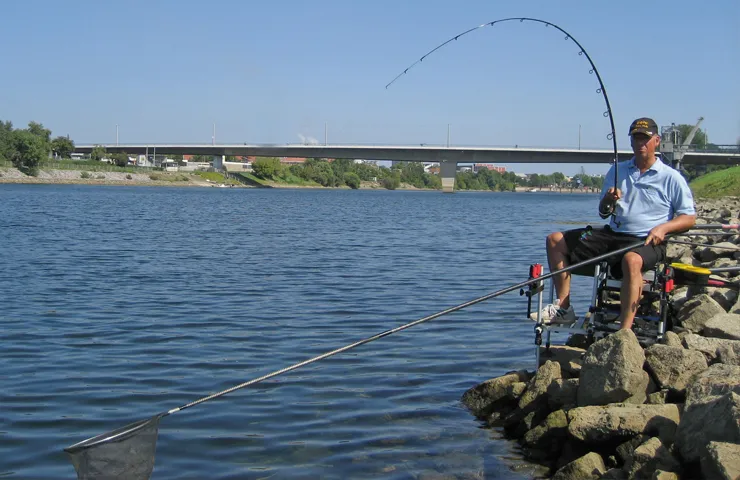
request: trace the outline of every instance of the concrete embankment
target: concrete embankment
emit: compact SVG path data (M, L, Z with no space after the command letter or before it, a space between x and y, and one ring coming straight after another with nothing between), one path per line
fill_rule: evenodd
M592 344L586 349L566 345L551 348L552 356L544 357L537 371L517 371L485 381L464 393L462 401L472 413L492 428L503 429L507 436L519 442L528 458L549 468L553 479L563 480L600 479L740 479L740 303L737 289L693 286L678 286L673 296L673 330L666 333L663 343L643 348L632 331L620 331ZM740 259L740 236L736 232L727 236L685 236L676 239L701 245L668 244L668 260L708 268L734 267ZM740 200L734 198L699 202L697 223L740 223ZM724 280L739 280L738 272L717 272Z

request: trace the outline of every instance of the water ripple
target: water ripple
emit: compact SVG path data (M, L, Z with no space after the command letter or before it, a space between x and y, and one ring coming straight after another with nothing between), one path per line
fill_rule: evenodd
M544 262L543 238L561 222L593 221L593 196L413 192L112 188L85 186L0 185L0 221L4 248L0 249L0 289L5 293L0 322L2 387L0 393L0 478L71 478L74 472L61 450L65 446L135 421L524 280L530 263ZM168 417L161 422L154 478L392 478L528 478L535 470L522 465L520 452L494 431L485 430L460 406L459 396L478 381L534 363L530 323L523 321L524 301L513 292ZM583 301L589 293L586 281L574 298Z

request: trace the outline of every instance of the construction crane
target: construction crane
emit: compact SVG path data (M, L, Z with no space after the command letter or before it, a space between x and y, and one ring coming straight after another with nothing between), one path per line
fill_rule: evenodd
M680 169L682 157L688 150L690 145L699 129L700 125L705 118L700 116L697 122L683 141L680 137L680 132L673 123L670 127L663 127L661 130L661 145L660 149L662 154L672 165L675 169Z
M704 119L704 117L699 117L698 121L689 133L686 138L682 143L681 145L682 149L686 148L687 149L696 134L698 130L700 125Z

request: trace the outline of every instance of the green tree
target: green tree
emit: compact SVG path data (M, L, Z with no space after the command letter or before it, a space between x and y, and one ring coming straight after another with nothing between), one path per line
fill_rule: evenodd
M11 158L12 146L12 137L13 129L12 122L8 121L0 121L0 160L8 160Z
M348 186L353 189L359 189L361 182L360 177L356 173L352 172L345 172L343 177L344 183Z
M437 175L430 174L426 174L425 179L427 183L427 188L437 189L438 190L442 189L442 185L441 178Z
M129 155L124 152L119 152L121 153L114 153L111 157L115 164L116 165L120 167L124 167L128 165L129 157L127 156Z
M353 164L352 171L358 175L362 181L374 181L381 176L380 168L376 165L372 165L363 163L361 164Z
M270 179L276 178L282 173L283 167L278 158L274 157L258 157L253 163L252 167L255 174L261 178Z
M418 188L424 188L426 184L424 178L424 168L422 164L417 162L404 162L400 169L400 181L414 186Z
M105 147L104 147L100 145L96 145L92 148L90 156L91 160L98 161L102 160L106 155L107 153Z
M387 172L380 181L381 186L389 190L394 190L400 186L400 169L392 169ZM387 170L386 168L382 170Z
M45 152L45 155L48 157L51 150L51 131L43 126L43 124L32 121L29 122L27 130L32 134L42 139Z
M352 160L348 159L336 159L330 163L335 176L338 178L344 178L344 173L353 171L354 164Z
M51 139L51 131L43 126L43 124L32 121L28 123L28 131L34 135L39 136L45 143L50 143Z
M336 176L335 178L334 172L328 162L324 161L320 161L314 163L309 166L310 170L310 179L323 186L333 186L337 185Z
M75 147L74 142L68 138L63 136L57 136L51 143L51 149L55 156L59 158L70 158L71 153L74 151Z
M534 173L530 175L529 180L529 185L533 187L541 187L542 185L542 179L540 175L536 173Z
M565 179L565 175L560 172L556 172L552 174L552 178L553 184L560 186L564 185Z
M16 168L28 175L37 176L39 163L47 156L47 150L43 139L27 130L14 130L11 136L10 159Z

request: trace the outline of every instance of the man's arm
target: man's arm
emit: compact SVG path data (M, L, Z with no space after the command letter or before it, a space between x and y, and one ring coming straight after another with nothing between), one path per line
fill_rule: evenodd
M675 217L671 220L653 228L649 233L645 243L646 245L651 243L657 245L663 242L667 234L688 230L695 226L696 215L681 214Z

